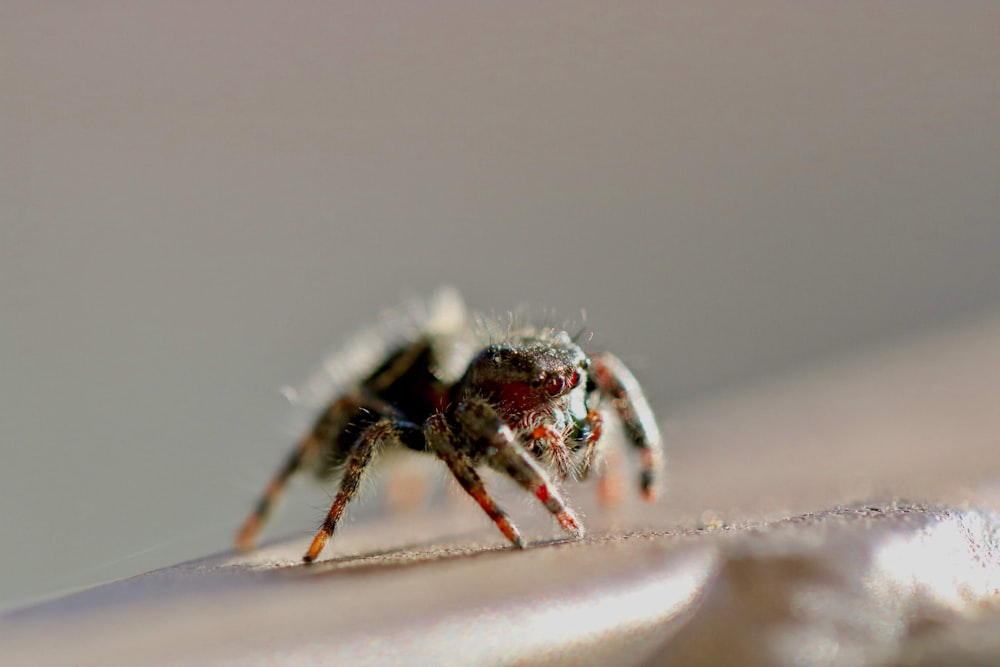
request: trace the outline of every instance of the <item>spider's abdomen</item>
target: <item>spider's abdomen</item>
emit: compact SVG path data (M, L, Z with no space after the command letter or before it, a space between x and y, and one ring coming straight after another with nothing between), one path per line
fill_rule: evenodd
M440 383L432 369L435 367L433 347L427 342L421 342L412 346L403 348L392 355L373 373L362 383L363 387L377 397L395 408L411 422L421 423L436 410L440 408L441 396Z

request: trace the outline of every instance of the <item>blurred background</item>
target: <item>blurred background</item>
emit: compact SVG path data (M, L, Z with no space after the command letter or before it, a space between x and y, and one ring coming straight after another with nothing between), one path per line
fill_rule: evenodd
M330 348L399 300L451 282L475 308L501 311L525 303L576 318L584 308L597 345L614 349L634 366L660 413L720 392L742 391L778 374L931 331L1000 307L1000 13L993 2L597 2L257 2L141 3L100 0L88 3L6 3L0 15L0 607L222 550L294 436L281 386L303 382ZM299 488L270 533L309 532L325 509L326 495Z

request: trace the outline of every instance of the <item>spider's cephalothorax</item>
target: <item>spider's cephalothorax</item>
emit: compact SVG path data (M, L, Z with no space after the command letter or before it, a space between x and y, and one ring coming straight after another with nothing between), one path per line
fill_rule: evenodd
M510 328L499 342L489 340L466 314L455 291L440 293L390 334L377 337L383 358L374 371L355 373L355 379L342 385L276 475L237 535L237 548L251 548L263 522L291 474L309 467L322 479L340 473L340 487L327 516L305 556L306 562L314 561L334 531L348 503L356 496L362 476L381 447L394 444L436 455L509 540L519 547L525 545L516 527L488 493L476 469L484 465L507 475L542 502L566 531L582 537L583 526L563 498L549 471L562 480L570 476L587 477L602 452L602 411L610 407L622 423L629 440L641 455L640 491L651 501L662 460L660 438L654 418L635 378L617 358L607 353L585 353L566 332L553 329Z

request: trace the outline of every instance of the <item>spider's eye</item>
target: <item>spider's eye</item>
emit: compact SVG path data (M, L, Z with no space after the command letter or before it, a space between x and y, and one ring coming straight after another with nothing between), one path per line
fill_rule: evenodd
M544 387L546 392L551 395L554 396L561 394L565 390L566 384L566 380L560 375L556 374L549 377L545 382Z
M575 388L580 383L582 378L581 374L579 370L575 370L569 381L569 388Z

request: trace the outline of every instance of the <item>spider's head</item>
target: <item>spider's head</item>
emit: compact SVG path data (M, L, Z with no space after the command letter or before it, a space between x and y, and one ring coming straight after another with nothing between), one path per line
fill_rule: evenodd
M583 392L589 360L581 348L572 341L566 332L544 332L537 335L515 337L503 343L493 344L483 349L473 360L465 376L465 386L476 393L487 397L507 411L521 413L554 407L568 402L569 395L578 388Z

